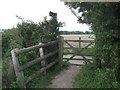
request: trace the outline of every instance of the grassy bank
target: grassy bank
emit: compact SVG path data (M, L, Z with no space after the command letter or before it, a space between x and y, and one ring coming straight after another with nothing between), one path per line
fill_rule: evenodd
M83 66L81 69L79 74L76 78L74 84L73 82L73 87L76 88L120 88L120 84L118 83L117 82L114 75L114 70L110 69L95 69L90 66L92 65L85 65L87 66Z

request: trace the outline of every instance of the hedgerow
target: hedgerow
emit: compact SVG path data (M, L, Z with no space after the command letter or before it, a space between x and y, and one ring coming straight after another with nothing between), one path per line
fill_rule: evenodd
M119 16L120 10L120 3L118 2L95 2L97 3L89 2L81 2L83 3L77 2L66 2L65 4L69 6L70 8L75 9L79 12L77 13L82 13L82 15L78 17L78 22L83 23L85 23L91 26L91 30L92 30L96 38L95 39L95 55L94 57L95 61L94 61L96 69L99 68L110 69L114 69L114 74L117 81L118 82L120 83L120 35L120 24L119 26L120 20L120 14Z
M15 83L16 77L14 73L13 67L11 59L11 55L10 51L15 48L25 48L41 43L45 43L56 40L58 35L60 34L59 31L59 27L63 26L62 25L62 23L57 21L58 20L53 19L49 20L45 17L43 21L42 22L34 23L33 21L23 20L16 25L18 26L11 29L7 30L2 33L2 46L3 64L3 87L8 87L15 86L12 83L12 82ZM34 51L30 51L24 54L21 54L18 59L19 59L20 64L22 65L29 61L33 60L38 57L39 57L39 50L32 50ZM27 76L31 75L34 72L39 69L40 69L40 63L39 63L24 71L24 75ZM59 47L57 46L59 45L54 45L52 46L48 46L47 48L43 48L45 54L54 50ZM58 54L54 55L56 56L50 58L48 63L56 59Z

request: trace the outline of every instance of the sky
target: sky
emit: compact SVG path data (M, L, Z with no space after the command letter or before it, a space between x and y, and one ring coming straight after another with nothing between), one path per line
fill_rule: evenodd
M64 2L59 1L61 0L0 0L0 28L6 29L10 28L9 29L13 27L13 26L16 27L17 23L21 21L17 19L16 16L17 15L22 17L26 20L31 20L35 22L36 22L42 21L45 16L47 16L48 19L52 18L49 15L49 11L51 11L57 13L57 17L58 21L65 22L66 24L67 25L59 29L63 31L65 30L70 31L89 31L89 26L88 26L85 24L80 24L77 22L77 18L74 16L66 5L64 5Z

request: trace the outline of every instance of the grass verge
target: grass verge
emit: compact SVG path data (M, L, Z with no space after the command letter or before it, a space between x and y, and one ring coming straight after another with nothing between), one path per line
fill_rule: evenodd
M85 65L87 66L83 66L80 70L80 71L79 75L76 77L74 84L73 82L73 87L76 88L120 88L120 84L116 81L114 74L114 70L110 69L97 69L91 68L91 65Z

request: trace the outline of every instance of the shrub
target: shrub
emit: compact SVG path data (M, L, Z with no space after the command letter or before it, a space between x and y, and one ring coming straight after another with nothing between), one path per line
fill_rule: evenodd
M2 45L3 52L2 50L3 58L3 78L4 78L3 82L3 86L7 85L9 87L11 82L12 83L15 79L16 78L12 79L10 77L12 76L9 76L9 68L10 63L7 63L12 59L6 59L11 57L10 51L15 48L24 48L35 45L35 44L39 44L40 42L45 43L52 41L57 39L57 37L60 33L59 32L59 28L62 24L57 22L57 21L53 19L49 20L48 20L45 18L43 22L35 23L32 21L23 21L19 23L18 23L16 28L13 28L3 32L3 38L2 42L3 46ZM37 57L39 57L39 55L38 50L34 50L26 53L19 56L19 61L21 65L25 64L27 62L33 60ZM29 76L30 75L34 72L40 68L40 64L35 64L37 65L34 65L28 69L24 71L25 76ZM44 48L45 54L52 51L56 49L58 45L55 45ZM55 57L51 57L51 59L49 59L49 63L57 58L57 55L53 56ZM13 76L16 76L13 74L12 72ZM12 69L13 71L13 68ZM13 85L14 87L14 84Z
M93 65L91 65L93 64L84 66L80 69L80 73L79 74L76 78L74 83L73 84L74 88L118 88L120 87L118 82L117 82L114 74L114 70L112 69L108 69L110 68L106 69L102 68L103 69L97 69L93 68Z

